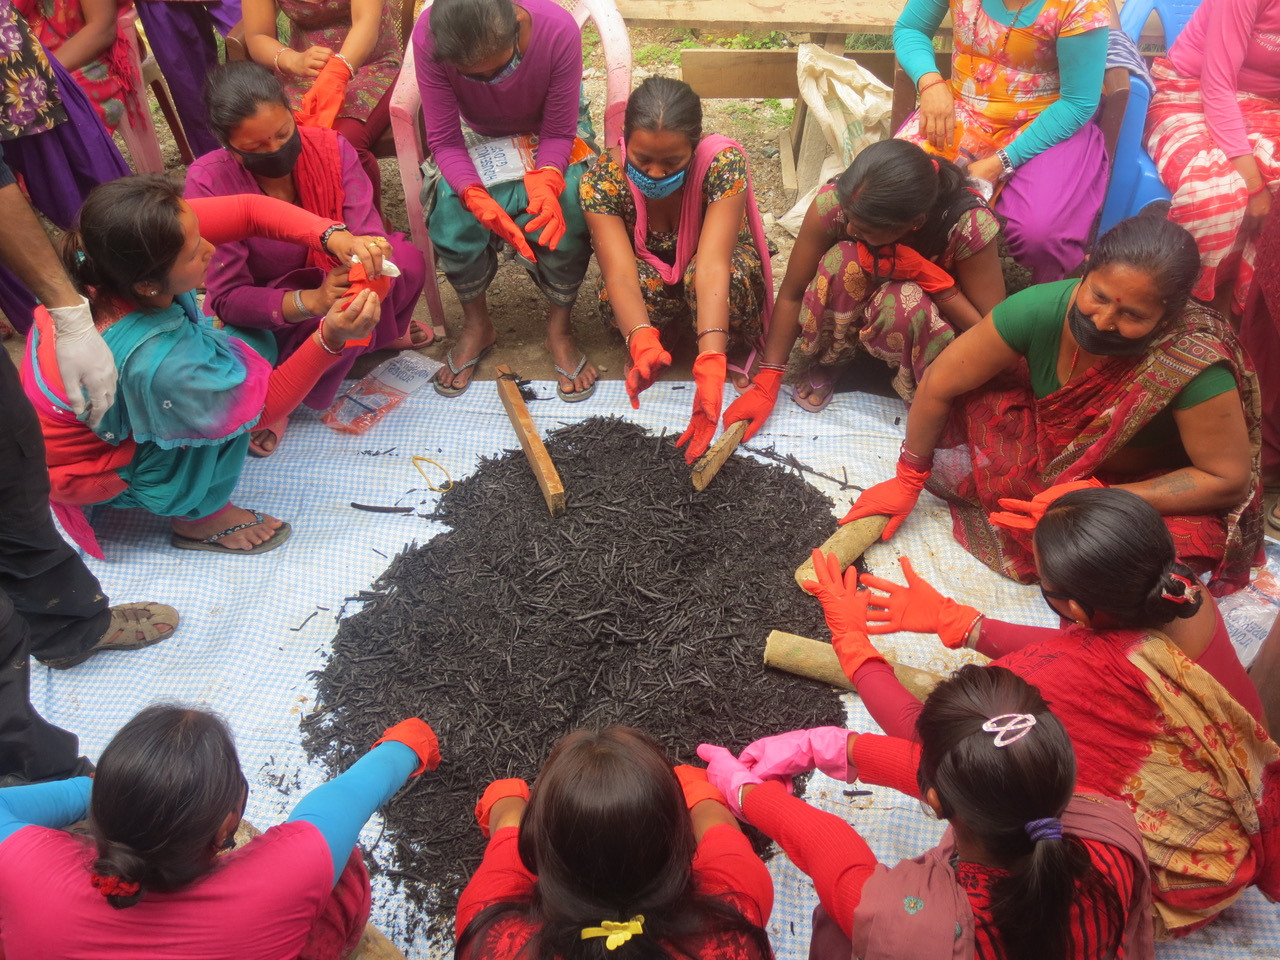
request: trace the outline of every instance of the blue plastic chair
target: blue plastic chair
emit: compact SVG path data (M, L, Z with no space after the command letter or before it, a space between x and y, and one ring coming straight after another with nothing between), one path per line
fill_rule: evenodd
M1136 215L1151 202L1171 200L1171 194L1160 179L1154 163L1144 147L1144 129L1151 93L1145 82L1137 81L1132 84L1113 159L1112 170L1099 225L1099 234L1104 233L1121 220ZM1174 42L1200 4L1200 0L1127 0L1119 14L1120 27L1136 42L1151 13L1158 13L1165 37L1166 48Z

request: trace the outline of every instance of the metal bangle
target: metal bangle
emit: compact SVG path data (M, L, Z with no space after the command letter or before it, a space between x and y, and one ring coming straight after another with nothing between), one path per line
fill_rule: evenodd
M771 370L779 372L785 372L787 368L786 364L773 363L767 362L761 362L759 365L760 369L765 370Z
M312 319L321 315L312 312L308 309L302 299L302 290L293 290L293 302L296 309L303 319Z
M706 330L698 332L696 339L698 340L707 335L718 333L722 333L727 335L731 332L726 328L710 328Z
M351 77L354 77L356 70L345 56L340 53L334 53L332 56L344 64L347 68Z
M624 337L624 344L629 350L629 345L632 338L639 330L646 329L656 329L655 325L648 323L642 323L632 328Z
M315 335L320 345L325 352L332 356L338 356L342 355L342 349L334 350L329 347L323 336L323 319L316 330Z
M274 56L273 63L273 69L277 72L281 72L279 65L279 59L282 54L291 48L285 45L281 45Z

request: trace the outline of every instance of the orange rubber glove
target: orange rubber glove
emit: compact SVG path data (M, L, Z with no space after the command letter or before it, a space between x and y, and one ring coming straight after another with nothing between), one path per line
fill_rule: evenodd
M822 554L821 550L815 549L812 555L817 581L807 581L801 586L820 601L826 622L832 633L832 644L845 675L852 681L858 669L867 661L884 659L871 642L867 632L867 591L858 591L858 571L852 564L842 576L839 560L835 553Z
M523 179L529 199L527 212L535 216L524 228L526 233L542 231L538 238L539 245L554 251L567 230L567 226L559 198L567 186L562 172L554 167L542 167L525 174Z
M905 587L872 574L862 574L862 585L885 592L885 596L870 594L867 599L866 617L868 634L882 634L901 630L937 634L945 646L953 650L966 647L972 627L982 615L976 608L961 604L943 595L914 571L909 558L900 555L899 562L907 583Z
M295 114L295 119L298 124L332 128L342 107L351 74L345 63L337 57L331 57L324 65L303 97L300 108Z
M393 278L389 275L384 273L375 279L370 279L363 264L357 262L351 265L348 274L350 282L348 295L342 300L341 309L346 309L359 293L367 289L372 290L377 296L380 302L385 302ZM361 340L348 340L346 346L367 346L371 342L372 332Z
M672 769L680 783L688 810L692 810L697 804L706 800L712 800L726 806L724 798L720 791L710 783L705 769L689 765L677 765Z
M1103 483L1094 478L1085 480L1073 481L1052 486L1028 501L1014 498L1000 498L998 503L1004 510L988 514L990 521L994 524L1012 530L1032 531L1053 502L1068 493L1078 490L1105 487Z
M686 463L692 464L707 451L718 426L723 398L723 389L727 373L727 358L723 352L708 352L699 354L692 367L696 386L690 425L677 441L677 447L688 445L685 451Z
M645 327L632 332L628 347L633 364L626 375L626 387L633 409L639 409L639 394L651 386L664 369L671 365L672 357L662 346L657 328Z
M879 483L864 491L853 504L849 512L839 522L843 524L869 516L886 515L890 518L881 536L882 541L889 540L913 509L930 475L930 471L914 467L901 457L897 464L895 478Z
M528 802L530 792L527 782L519 777L493 781L488 785L477 803L474 811L477 823L484 837L490 837L490 816L494 805L501 800L512 797L519 797Z
M372 746L370 750L386 742L398 742L407 746L417 754L420 763L410 776L416 776L428 769L434 770L438 767L442 759L437 738L431 727L420 718L412 717L401 721L385 730L382 736Z
M859 264L866 273L877 279L913 280L928 293L938 293L955 286L955 279L944 270L905 244L894 244L891 254L881 255L872 252L865 244L858 242L857 247Z
M523 233L508 214L490 195L481 185L472 185L464 190L461 199L465 207L476 217L480 224L511 244L519 254L536 263L536 258Z
M749 440L762 428L775 407L783 375L781 371L770 369L762 369L757 374L751 386L728 407L724 414L723 423L726 428L739 421L746 420L751 421L742 439Z

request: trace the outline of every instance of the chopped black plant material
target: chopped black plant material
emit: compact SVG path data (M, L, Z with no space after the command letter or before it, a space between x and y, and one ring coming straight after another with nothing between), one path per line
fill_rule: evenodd
M568 513L552 519L522 452L481 460L477 471L441 496L434 515L452 529L398 555L370 591L361 591L362 611L340 622L330 661L317 675L318 709L302 721L305 748L338 773L364 754L388 725L417 714L430 722L440 738L444 764L411 782L383 811L396 862L386 873L398 879L431 934L449 931L458 892L480 860L485 844L473 820L473 805L491 779L519 776L532 781L556 740L575 728L627 722L655 737L675 762L697 762L696 747L703 740L739 749L761 736L795 728L844 723L845 711L833 690L762 666L763 642L770 628L827 638L819 604L796 589L792 572L836 527L830 499L787 468L734 455L705 492L694 492L685 460L668 439L618 418L594 418L550 433L546 443L569 494Z

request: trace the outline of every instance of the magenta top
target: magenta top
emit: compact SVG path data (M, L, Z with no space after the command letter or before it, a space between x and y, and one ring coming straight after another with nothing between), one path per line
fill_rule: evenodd
M461 122L483 136L494 137L531 133L540 136L536 163L566 170L578 123L582 65L581 32L573 16L551 0L520 0L519 5L529 13L532 23L528 47L515 71L501 82L490 84L468 79L449 64L434 62L434 45L427 16L420 17L412 35L416 73L424 112L427 144L446 182L460 195L467 187L482 184L464 144Z
M1169 51L1168 58L1182 77L1201 79L1206 121L1213 139L1224 151L1229 159L1252 153L1242 114L1236 99L1236 91L1280 101L1280 0L1204 0Z
M208 269L206 311L240 327L255 327L278 331L304 326L309 334L311 327L286 322L282 309L283 298L295 287L310 288L315 285L313 270L292 285L281 282L295 271L308 270L308 250L296 245L260 236L218 245ZM196 159L187 170L185 197L214 197L241 194L262 194L255 178L225 148ZM385 229L374 205L370 181L364 173L354 149L340 136L338 140L342 164L341 178L344 194L343 219L354 235L379 236Z

